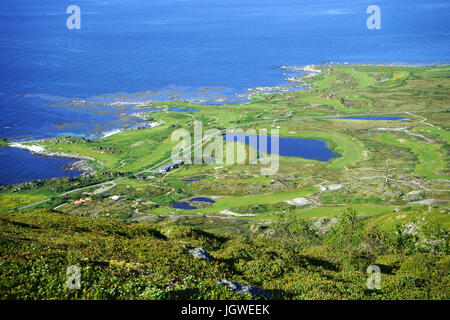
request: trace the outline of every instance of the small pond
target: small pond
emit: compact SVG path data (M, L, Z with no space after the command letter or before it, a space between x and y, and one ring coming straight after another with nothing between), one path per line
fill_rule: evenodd
M200 202L211 203L211 204L215 203L215 201L211 199L204 197L195 197L197 198L193 198L188 201L193 202Z
M329 148L326 141L311 139L290 138L284 137L279 137L279 150L278 154L281 156L294 157L298 157L326 162L334 158L342 157ZM269 136L255 135L251 135L239 133L229 134L224 136L224 141L233 141L245 143L257 150L266 152L265 150L259 150L262 149L260 141L263 139L267 141L267 149L267 153L271 153L271 140Z

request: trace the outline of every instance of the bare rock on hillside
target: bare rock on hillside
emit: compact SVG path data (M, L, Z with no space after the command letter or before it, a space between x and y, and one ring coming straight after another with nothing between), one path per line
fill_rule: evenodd
M242 284L234 281L231 281L223 279L218 281L217 280L217 284L221 284L225 286L231 291L238 294L249 294L254 297L262 297L268 300L272 300L275 298L274 297L262 290L256 287L249 285Z
M204 248L195 248L187 251L187 253L191 255L196 258L208 261L212 260L211 259L211 257Z
M338 222L338 218L319 218L314 224L315 229L316 229L318 234L325 234Z

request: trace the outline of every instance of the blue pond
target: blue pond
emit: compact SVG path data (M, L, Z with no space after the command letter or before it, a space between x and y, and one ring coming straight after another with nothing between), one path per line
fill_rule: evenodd
M44 179L67 176L74 177L79 176L81 172L70 170L66 170L63 168L70 163L75 161L77 159L65 158L49 158L35 155L26 150L17 148L0 148L0 185L15 184L33 180ZM12 166L6 164L13 163L15 164Z
M174 202L172 205L172 207L176 209L192 210L199 209L195 206L192 206L189 202L200 202L209 203L213 204L215 201L211 199L204 197L196 197L189 200L190 201L188 202Z
M365 117L345 117L340 119L360 120L383 120L387 121L394 120L402 120L407 119L403 117L389 116L367 116Z
M325 162L331 160L331 159L340 157L340 155L336 153L328 147L326 142L321 140L307 139L293 138L279 137L279 148L278 153L280 156L297 157ZM224 141L233 141L245 143L256 149L260 152L272 153L271 146L271 139L266 136L249 135L245 134L238 133L234 134L229 134L224 136ZM261 145L261 141L263 141L267 141L267 150L263 150L263 145Z
M193 198L188 201L192 202L197 201L197 202L214 203L215 203L215 201L211 199L203 197L195 197L197 198Z
M195 110L189 107L173 107L175 108L170 108L170 111L175 112L185 112L189 113L193 112L197 112L199 110Z
M198 209L197 207L193 206L192 206L187 202L174 202L172 205L173 208L178 209L193 210Z

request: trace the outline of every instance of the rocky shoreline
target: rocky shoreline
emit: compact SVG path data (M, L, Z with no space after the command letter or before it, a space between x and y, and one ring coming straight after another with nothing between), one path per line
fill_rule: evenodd
M321 70L314 65L298 66L284 66L286 65L280 67L281 70L289 71L293 73L298 72L305 72L302 75L295 77L294 76L285 78L283 79L290 85L285 85L262 87L250 88L247 90L251 93L247 94L247 95L250 100L255 95L262 93L270 93L289 92L293 90L298 89L306 88L307 86L305 79L313 77L321 73ZM282 75L287 77L287 72Z
M227 102L231 104L243 102L247 100L251 101L253 96L262 93L272 93L287 92L307 86L305 79L321 74L320 65L292 66L283 66L278 67L282 70L293 73L298 72L304 72L304 74L297 76L292 76L288 77L286 72L283 75L283 79L287 84L272 86L247 88L247 92L235 93L234 98L225 96L221 94L215 94L209 97L201 96L183 99L184 93L181 92L177 93L172 92L168 96L168 100L183 101L190 103L194 103L203 104L208 102L222 104ZM112 107L133 106L138 109L147 107L158 101L149 98L150 95L154 96L165 92L151 91L139 92L135 94L119 95L111 98L110 101L101 102L97 102L85 100L69 100L61 103L53 104L64 106L68 105L73 106L108 106ZM215 88L213 87L201 90L204 95ZM333 62L329 62L328 65L333 65ZM142 99L135 99L140 96Z

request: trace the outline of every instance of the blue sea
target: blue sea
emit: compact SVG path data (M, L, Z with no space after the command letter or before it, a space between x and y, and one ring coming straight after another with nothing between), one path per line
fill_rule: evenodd
M328 62L374 63L381 62L413 63L418 64L448 62L450 50L450 2L442 0L384 0L374 1L354 0L341 1L327 0L111 0L94 1L78 0L69 2L50 0L16 0L3 2L0 17L0 136L16 142L65 135L95 137L106 131L122 127L132 127L139 120L131 116L140 101L181 99L202 102L239 102L238 94L248 92L248 87L285 85L280 65L322 64ZM12 181L19 170L26 177L29 166L29 180L36 177L33 156L27 165L19 167L4 157L0 158L0 166L4 167L2 181ZM367 7L375 3L381 7L381 30L370 30L366 27ZM72 3L81 8L81 30L69 30L66 26L67 8ZM49 161L48 166L42 166L42 177L48 177L48 171L52 165Z
M15 169L13 176L10 171L12 166L4 165L0 165L0 184L15 184L33 180L44 179L48 179L56 177L68 176L73 177L77 176L81 173L75 170L63 170L75 159L65 158L50 158L34 155L26 150L15 148L0 148L0 163L5 164L11 163ZM34 165L30 165L31 162Z

